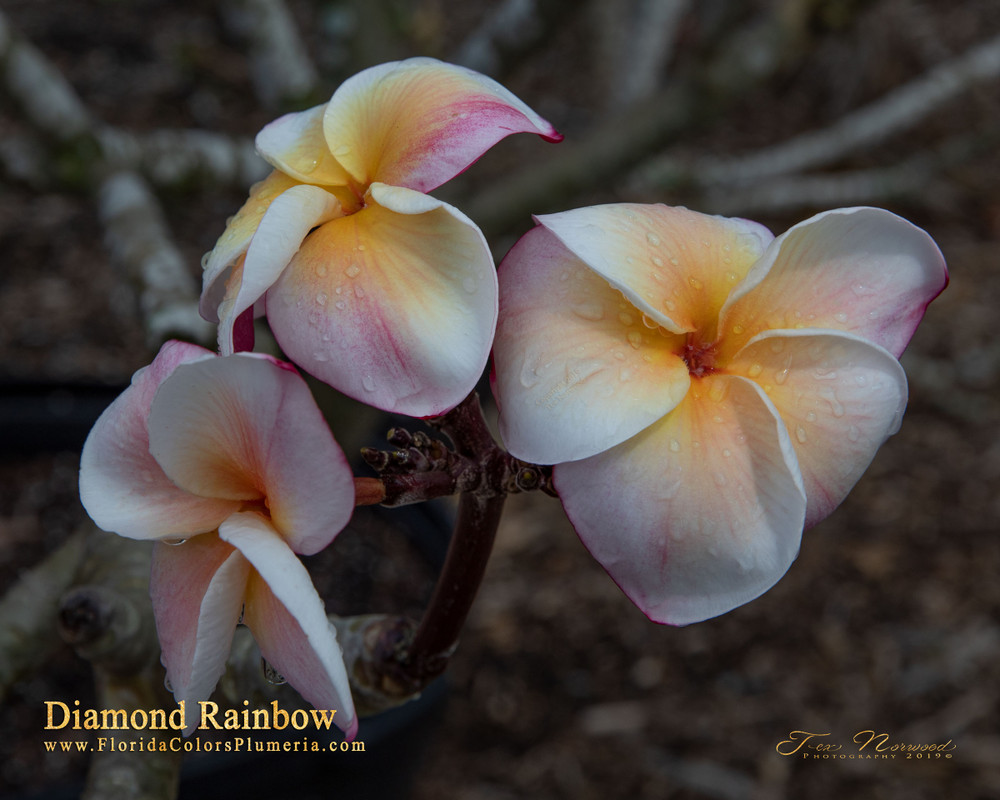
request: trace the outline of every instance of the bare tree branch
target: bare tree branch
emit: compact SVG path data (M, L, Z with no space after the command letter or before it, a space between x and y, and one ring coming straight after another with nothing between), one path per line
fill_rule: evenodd
M266 108L277 108L306 98L316 90L317 74L291 15L282 0L229 0L224 5L224 16L230 28L247 41L253 79L258 97Z
M125 278L137 288L140 307L145 320L148 344L153 348L170 336L175 336L195 341L211 342L213 328L198 315L197 306L199 288L180 253L171 241L158 204L144 180L135 173L124 171L111 174L101 185L99 193L99 212L106 229L106 240L113 259L122 269Z

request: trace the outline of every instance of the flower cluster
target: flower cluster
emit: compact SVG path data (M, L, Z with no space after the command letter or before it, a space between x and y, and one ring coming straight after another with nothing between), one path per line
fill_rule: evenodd
M520 131L560 141L553 127L495 81L462 68L421 57L368 69L345 82L325 105L282 117L260 131L256 147L275 170L255 188L204 261L203 315L218 323L219 353L170 341L97 422L83 450L80 498L100 528L155 543L151 592L167 677L178 701L206 700L223 672L236 624L249 627L263 655L311 704L337 711L336 721L350 738L358 728L347 671L324 606L299 558L326 547L350 519L356 499L352 472L296 367L379 409L421 417L445 414L472 392L492 351L503 444L516 459L552 467L554 487L583 542L630 598L654 621L685 624L726 612L772 587L795 558L803 530L824 518L841 502L886 438L898 428L908 392L898 357L948 276L940 253L926 233L887 211L866 207L820 213L776 238L761 225L656 205L607 205L542 216L496 269L482 232L459 210L426 194L465 169L501 138ZM253 353L253 317L264 316L290 363Z

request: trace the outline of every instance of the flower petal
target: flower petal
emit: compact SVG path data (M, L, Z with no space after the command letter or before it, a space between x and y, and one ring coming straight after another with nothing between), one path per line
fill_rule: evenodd
M898 357L908 342L931 300L945 288L948 274L940 251L927 233L892 213L878 208L846 208L821 213L797 225L776 239L724 308L722 327L726 332L725 349L732 354L756 334L766 329L827 328L853 333L880 345Z
M82 452L79 482L81 501L94 522L103 529L136 539L178 538L214 530L223 519L238 508L238 503L226 499L198 497L175 485L150 453L147 420L154 397L162 382L181 364L212 358L210 351L196 345L173 341L165 344L151 364L135 373L130 387L105 410L89 434Z
M536 217L537 221L556 235L565 246L618 289L638 308L668 330L677 333L697 331L704 342L712 342L719 311L733 287L746 275L773 237L763 226L744 220L705 215L682 208L661 205L609 204Z
M265 500L274 524L295 551L310 555L327 545L349 520L354 506L353 476L343 454L326 425L304 380L290 367L264 355L245 353L180 366L162 385L154 401L149 418L150 449L166 473L181 487L198 495L248 501Z
M213 534L205 534L177 546L159 543L155 546L150 582L150 590L162 654L161 659L167 671L167 680L177 702L185 702L190 723L185 733L190 733L195 724L193 711L198 702L208 699L224 671L244 600L250 568L248 561L236 550Z
M258 134L255 141L256 148L262 157L279 170L305 183L324 185L347 186L350 182L350 176L330 151L323 132L324 116L327 104L323 104L304 111L289 113L266 125Z
M307 570L263 517L254 513L242 512L232 516L220 528L220 537L236 546L256 569L257 574L251 577L244 618L264 656L306 700L319 709L334 709L338 712L334 721L352 739L356 733L357 725L347 672L333 626L328 621L323 603L316 591Z
M680 625L700 621L726 612L757 597L778 582L796 556L801 536L806 502L791 443L784 425L760 388L743 378L714 374L694 381L686 399L660 422L621 445L588 459L555 466L554 480L565 509L585 545L629 597L654 621Z
M341 215L341 205L336 197L320 187L296 184L274 199L266 210L251 241L237 281L230 281L224 298L218 307L219 327L218 336L221 355L230 355L233 351L233 327L239 315L259 300L276 280L299 248L303 240L312 228Z
M538 227L528 232L504 259L499 270L501 315L494 347L494 393L501 411L500 430L504 443L514 456L531 462L551 464L588 457L623 442L670 411L685 395L691 382L686 364L678 355L685 337L667 333L634 307L604 279L565 248L547 228Z
M833 512L870 464L879 446L898 429L907 399L906 376L893 354L852 334L806 329L789 331L768 331L754 338L727 367L728 372L752 378L762 385L787 426L799 463L808 500L806 527L812 526Z
M273 200L288 189L297 184L295 180L280 172L276 171L252 187L248 199L237 213L228 222L226 228L213 249L203 258L203 288L199 309L202 316L210 322L218 322L218 307L226 292L226 282L230 269L246 252L261 220Z
M376 181L424 192L431 191L467 168L498 141L515 132L534 132L553 142L563 138L543 119L499 83L472 70L427 58L413 58L369 68L345 81L334 94L326 108L324 126L327 142L334 156L360 184L367 185Z
M437 415L455 406L473 389L485 366L496 323L497 307L496 273L486 241L473 223L454 207L411 190L374 184L363 211L331 221L312 233L267 296L268 319L280 346L295 363L344 393L376 407L413 416Z

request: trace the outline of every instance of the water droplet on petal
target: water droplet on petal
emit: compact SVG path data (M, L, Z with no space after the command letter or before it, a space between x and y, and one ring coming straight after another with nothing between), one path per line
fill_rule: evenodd
M692 288L696 290L701 290L705 284L694 276L690 276L688 281Z
M616 360L621 361L626 361L626 356L622 351L618 350L613 350L613 356Z
M172 684L168 676L164 676L164 687L168 692L173 693L174 689Z
M837 322L842 323L846 323L848 319L847 314L843 312L839 312L834 314L834 318Z
M632 325L635 321L633 316L627 312L622 311L618 314L618 318L620 322L624 325Z
M861 438L861 434L860 430L857 426L851 425L848 430L848 437L851 442L857 442Z
M649 231L646 236L647 240L650 245L657 246L660 244L660 238L655 234Z
M375 392L376 388L375 383L373 379L370 375L365 375L362 379L362 386L365 391L370 392Z
M356 287L354 290L355 297L359 299L363 298L365 295L364 289L360 287Z
M713 474L713 480L716 485L720 488L726 486L727 482L726 476L721 472L717 472Z
M628 343L635 349L639 349L642 343L642 334L637 330L631 330L627 335Z
M187 540L187 538L172 538L170 539L164 539L162 540L164 544L172 546L179 546L184 544Z
M360 266L356 263L353 263L345 269L345 274L350 278L355 278L360 274L361 270Z
M316 295L316 302L321 306L326 305L328 298L326 293L321 292Z
M681 446L678 440L674 438L671 438L669 444L669 450L672 452L678 452L681 450Z
M342 300L338 300L337 302L336 300L335 306L337 309L342 310L346 308L346 302Z
M343 157L348 155L352 153L352 148L348 145L339 145L333 152L334 157Z
M657 267L663 267L664 263L662 259L658 256L653 256L651 260L653 264Z
M801 425L796 427L796 439L801 443L805 443L807 440L807 434L804 428Z
M806 415L806 420L810 422L816 422L817 416L814 411L809 411Z
M669 311L673 311L676 307L675 303L668 299L663 301L665 308Z
M316 266L315 270L315 274L319 277L323 277L327 275L328 271L328 268L325 264L321 263Z
M722 452L723 456L727 458L728 458L732 456L732 452L729 448L724 448Z
M468 276L462 279L462 286L465 292L470 294L474 294L478 287L478 283L475 278L471 276Z
M304 174L310 174L316 170L319 164L319 160L315 158L303 163L302 162L300 171Z
M748 370L748 376L752 378L756 378L762 373L763 369L762 364L754 362L756 363L752 363Z
M587 301L573 305L572 310L574 314L583 319L591 321L598 321L603 319L605 312L602 304L594 301Z

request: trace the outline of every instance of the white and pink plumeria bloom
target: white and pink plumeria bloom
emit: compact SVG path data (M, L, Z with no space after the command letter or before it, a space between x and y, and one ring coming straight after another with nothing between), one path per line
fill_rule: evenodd
M340 86L327 104L278 118L259 133L255 146L276 171L252 189L248 201L231 221L204 263L202 315L219 325L220 353L247 349L241 331L249 313L265 313L277 341L292 361L324 382L370 405L411 416L435 416L457 405L472 389L486 366L497 320L497 273L487 243L478 228L459 210L426 194L467 168L498 141L515 132L533 132L552 142L562 138L553 127L501 85L471 70L426 58L415 58L365 69Z
M554 482L567 513L585 545L633 601L654 621L682 625L719 615L762 594L781 578L797 554L803 529L825 518L847 495L886 438L898 429L907 398L907 381L898 360L928 305L948 282L940 250L925 232L884 209L843 208L819 214L775 238L761 225L658 205L617 204L537 217L538 226L517 243L500 266L500 319L494 351L494 381L503 440L513 456L539 464L554 464Z
M130 387L103 413L88 437L81 458L80 493L85 508L99 527L133 539L155 540L150 588L163 661L176 700L190 707L209 697L224 669L238 621L250 628L264 658L315 708L336 710L335 723L352 739L358 726L342 654L322 602L296 553L310 555L325 547L347 523L355 507L353 475L301 376L291 366L268 356L244 353L221 358L196 345L168 341L151 365L137 372Z

